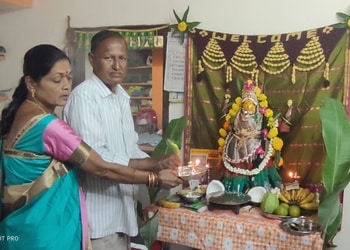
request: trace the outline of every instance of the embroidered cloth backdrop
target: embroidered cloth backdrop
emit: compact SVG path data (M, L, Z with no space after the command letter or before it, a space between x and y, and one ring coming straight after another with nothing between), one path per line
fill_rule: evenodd
M269 104L275 115L279 113L283 116L287 110L287 102L289 98L293 101L292 124L290 132L278 135L285 141L282 153L284 164L280 172L283 179L288 182L288 173L296 171L301 177L302 184L319 184L321 177L321 171L325 158L325 153L321 131L319 112L320 104L323 97L328 96L342 101L349 111L348 94L349 89L348 40L348 33L346 28L335 28L336 24L315 29L297 32L281 34L252 36L221 33L198 29L194 29L190 42L189 51L191 62L188 68L189 71L185 112L191 122L190 126L185 137L185 158L188 159L190 148L217 149L218 131L220 127L219 120L223 114L221 108L226 90L230 93L233 100L240 95L243 82L249 78L253 78L263 89L268 98Z

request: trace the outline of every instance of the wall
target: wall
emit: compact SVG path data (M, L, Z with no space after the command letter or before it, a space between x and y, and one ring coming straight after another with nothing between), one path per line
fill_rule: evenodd
M118 25L156 24L167 23L176 23L173 14L174 8L180 17L185 10L190 5L188 21L201 21L199 28L221 32L252 35L263 34L286 33L320 27L338 22L336 12L350 13L350 6L348 0L296 0L292 1L272 0L222 0L218 1L202 0L150 0L146 1L134 0L123 1L111 0L98 1L90 0L33 0L33 8L14 11L0 14L0 44L7 49L6 60L0 62L0 89L16 86L21 73L21 65L23 56L26 50L39 43L51 43L60 47L64 47L65 39L65 32L67 25L67 16L71 16L71 27L88 27ZM346 249L346 245L350 245L350 239L345 237L350 234L350 223L343 223L342 231L337 235L335 242L340 250ZM349 222L350 218L350 187L345 190L344 221ZM171 117L175 118L181 115L183 106L179 103L170 107Z

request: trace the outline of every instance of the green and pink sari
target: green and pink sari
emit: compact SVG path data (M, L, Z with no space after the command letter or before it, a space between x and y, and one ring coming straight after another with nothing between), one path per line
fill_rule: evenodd
M0 249L15 250L42 250L46 249L55 250L70 249L68 250L89 249L88 228L84 199L79 188L76 174L77 170L73 165L80 164L88 157L90 150L66 123L51 114L45 114L32 118L18 134L11 148L2 148L1 155L1 166L4 177L3 182L4 193L2 203L5 216L0 223ZM44 173L50 170L53 174L46 178L41 178L40 183L27 194L23 196L23 192ZM56 175L54 173L62 171Z

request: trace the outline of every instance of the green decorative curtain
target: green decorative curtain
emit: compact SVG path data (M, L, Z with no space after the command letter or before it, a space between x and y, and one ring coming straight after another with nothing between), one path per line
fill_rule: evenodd
M285 141L282 153L284 164L280 171L282 178L288 178L287 173L291 171L297 171L301 177L301 184L319 184L321 177L321 171L325 158L325 151L321 134L321 127L319 115L319 110L322 98L328 96L342 101L349 111L348 93L349 89L348 38L348 30L344 28L336 28L336 24L324 27L304 31L282 34L249 36L245 35L219 33L195 28L189 41L190 63L188 67L188 81L186 93L186 108L185 112L189 119L190 125L185 136L185 160L189 158L190 148L217 149L218 131L220 127L219 120L223 114L221 109L226 91L230 93L233 100L240 95L243 82L249 78L255 80L263 89L268 98L269 104L274 113L284 115L288 108L287 102L290 98L293 102L292 123L290 132L278 135Z
M108 29L113 30L120 32L127 42L129 49L141 49L148 48L163 47L163 40L158 35L159 26L158 28L141 30L133 30L129 29L129 30L113 28ZM74 41L77 45L78 48L90 49L90 43L92 36L98 31L87 31L76 29L74 32Z

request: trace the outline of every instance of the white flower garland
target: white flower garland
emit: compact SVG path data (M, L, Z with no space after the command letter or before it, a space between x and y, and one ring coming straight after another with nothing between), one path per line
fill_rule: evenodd
M235 174L247 175L251 176L259 174L266 166L270 159L272 155L273 151L272 142L273 144L273 137L270 141L268 148L268 150L264 158L257 168L251 169L253 170L248 170L234 167L228 162L225 160L223 161L226 168L232 172L237 173Z
M264 158L257 168L251 169L253 170L248 170L234 167L227 161L225 159L224 152L222 156L224 165L228 170L237 174L246 175L251 176L259 174L266 166L270 159L272 155L273 151L273 142L274 138L271 138L269 144L267 152ZM278 120L275 120L275 126L277 129L278 125Z

